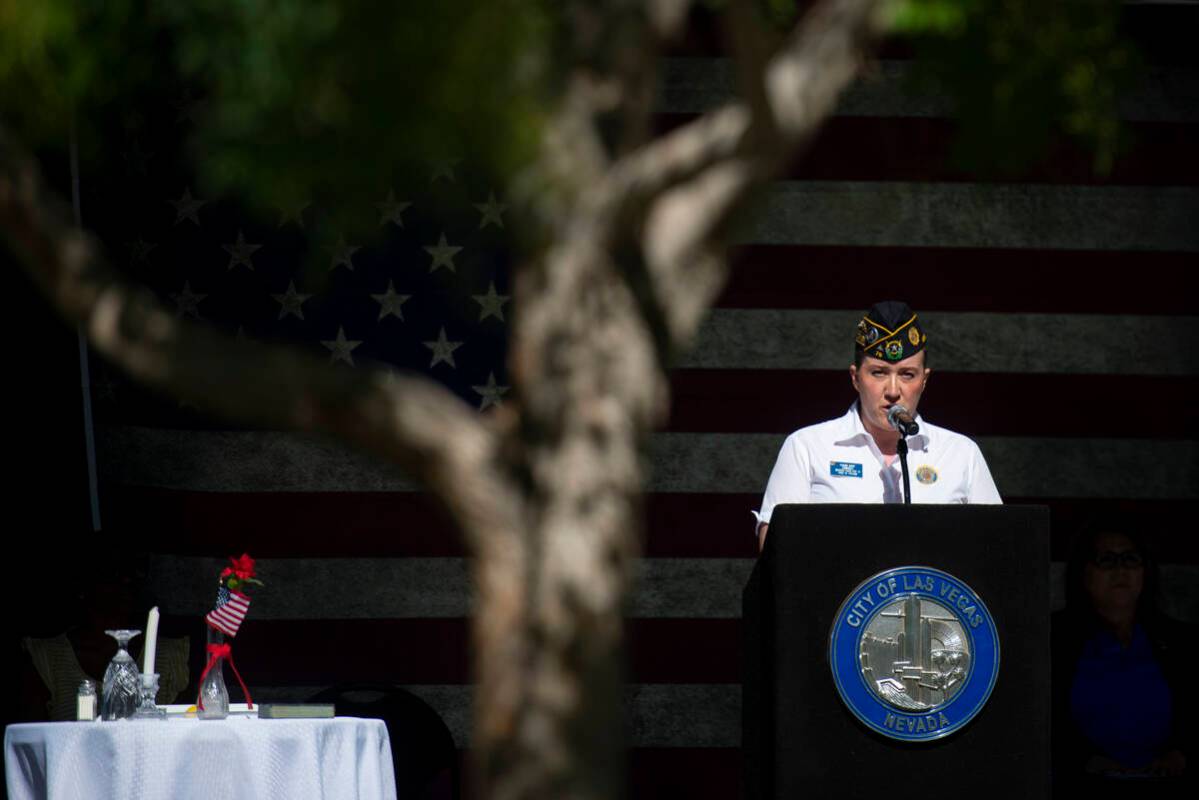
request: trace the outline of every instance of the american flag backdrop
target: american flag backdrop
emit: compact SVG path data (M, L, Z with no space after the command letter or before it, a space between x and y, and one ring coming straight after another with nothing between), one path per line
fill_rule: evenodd
M855 322L872 301L907 299L927 326L932 377L920 411L929 420L977 439L1007 503L1047 503L1053 512L1055 559L1085 514L1117 509L1145 516L1164 562L1168 607L1178 616L1199 620L1199 556L1188 521L1199 507L1199 445L1194 424L1199 376L1195 270L1199 262L1199 72L1194 61L1146 37L1147 78L1122 106L1134 143L1106 176L1093 172L1088 156L1063 142L1017 180L990 181L950 165L954 127L943 99L900 89L910 65L889 56L851 92L809 151L761 198L731 247L735 271L694 348L671 373L673 408L667 429L655 436L644 560L629 614L628 714L636 796L734 797L740 784L740 593L753 564L752 516L783 437L796 427L840 415L854 398L847 374ZM217 425L169 399L148 396L100 364L93 375L101 511L106 528L129 532L153 557L153 588L172 614L200 619L211 607L211 577L228 554L251 551L266 583L237 639L237 661L256 699L296 701L343 680L407 685L442 713L463 749L469 746L468 620L472 604L463 547L440 508L396 471L323 439ZM482 411L505 400L504 341L512 315L504 192L473 177L467 163L433 165L419 185L381 185L359 208L379 234L370 241L316 234L321 208L298 206L254 222L229 198L208 197L163 145L189 126L187 101L175 108L146 109L142 137L129 139L104 177L83 175L84 222L100 231L117 261L159 293L168 307L247 337L298 343L347 371L371 362L424 371ZM660 128L675 126L730 96L736 79L725 59L702 52L668 62L658 106Z

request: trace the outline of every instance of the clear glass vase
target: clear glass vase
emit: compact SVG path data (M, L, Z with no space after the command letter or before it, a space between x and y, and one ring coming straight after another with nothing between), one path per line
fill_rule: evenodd
M105 721L128 718L133 715L140 703L141 695L141 679L136 663L128 653L127 646L130 640L142 632L139 630L105 630L106 634L117 640L118 651L109 664L104 675L101 696L101 719Z
M208 662L205 668L206 672L200 686L197 708L197 716L201 719L225 719L229 713L229 697L223 675L225 656L212 652L224 645L224 634L209 627L208 634Z

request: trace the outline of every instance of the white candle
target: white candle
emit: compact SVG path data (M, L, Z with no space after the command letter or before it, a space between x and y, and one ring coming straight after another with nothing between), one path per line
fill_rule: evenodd
M147 620L143 667L143 674L152 675L155 670L155 662L158 624L160 615L158 607L154 606L150 611Z

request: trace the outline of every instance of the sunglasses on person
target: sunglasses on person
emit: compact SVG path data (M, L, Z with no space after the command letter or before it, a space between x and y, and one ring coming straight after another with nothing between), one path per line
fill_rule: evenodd
M1092 563L1101 570L1110 571L1120 567L1127 569L1143 568L1144 560L1141 554L1134 550L1120 552L1108 551L1098 554L1092 559Z

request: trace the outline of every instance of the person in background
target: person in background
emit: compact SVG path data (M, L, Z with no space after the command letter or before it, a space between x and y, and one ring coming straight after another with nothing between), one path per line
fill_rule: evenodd
M76 719L76 695L80 682L89 678L95 682L99 694L107 665L117 651L116 641L105 630L126 628L143 629L149 605L137 603L136 580L132 570L122 563L92 564L78 595L77 623L58 635L46 638L24 637L21 644L27 656L21 679L21 718L26 721L44 720L57 721ZM161 675L157 703L173 703L189 682L190 643L187 637L159 636L155 669ZM130 655L141 665L144 632L129 644Z
M1195 687L1196 643L1194 628L1168 618L1157 608L1158 568L1154 559L1132 528L1116 520L1086 528L1077 538L1067 568L1067 606L1052 618L1053 755L1054 787L1062 793L1084 784L1099 795L1122 794L1127 786L1137 796L1174 796L1177 787L1193 784L1196 767Z

